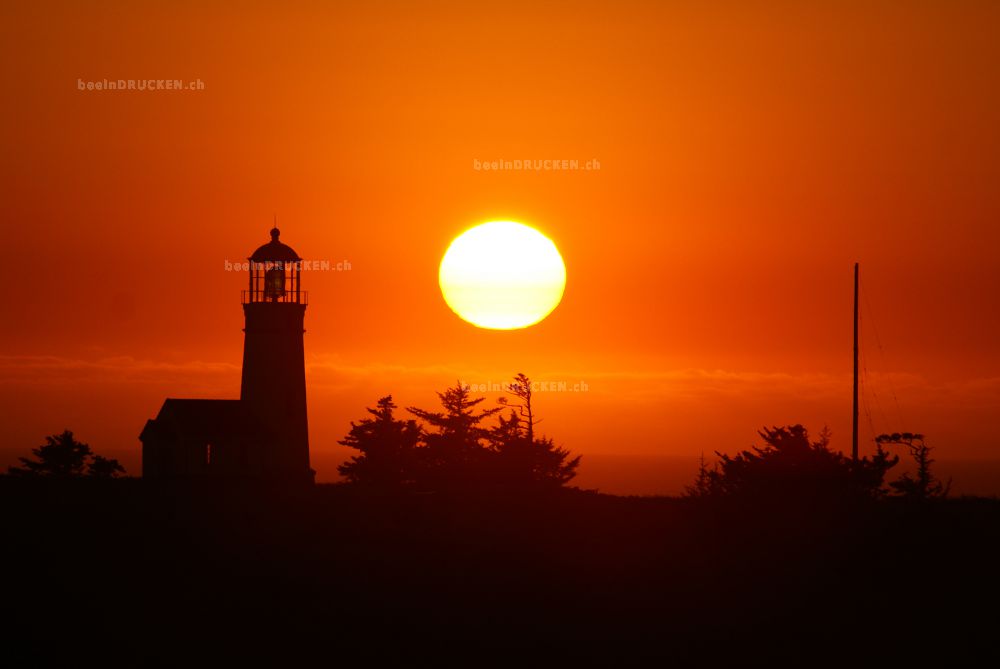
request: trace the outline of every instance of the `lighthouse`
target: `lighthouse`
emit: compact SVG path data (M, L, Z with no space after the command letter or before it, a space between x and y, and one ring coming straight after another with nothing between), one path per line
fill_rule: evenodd
M249 288L243 292L242 301L245 320L243 364L240 401L273 436L267 452L262 454L262 467L284 478L293 478L309 470L309 453L304 360L304 317L307 304L307 293L301 290L301 259L293 249L280 241L280 230L276 227L270 231L271 241L258 248L250 257Z
M304 359L304 318L309 295L301 287L302 260L292 248L281 241L277 226L270 231L271 241L257 248L249 258L248 286L241 296L244 319L244 343L240 399L166 399L156 417L147 422L139 438L142 443L144 479L161 481L248 482L288 485L308 485L314 481L314 472L310 467Z

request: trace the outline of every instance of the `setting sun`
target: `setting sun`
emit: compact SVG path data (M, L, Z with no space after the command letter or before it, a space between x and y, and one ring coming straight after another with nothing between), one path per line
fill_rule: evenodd
M466 231L452 242L442 260L439 272L439 283L447 305L463 319L479 327L493 329L512 329L528 327L541 321L559 304L565 288L566 272L562 258L554 243L534 228L513 221L496 221L481 224Z

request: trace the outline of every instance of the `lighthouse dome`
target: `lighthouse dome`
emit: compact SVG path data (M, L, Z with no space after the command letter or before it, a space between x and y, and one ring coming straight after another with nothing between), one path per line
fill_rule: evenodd
M286 262L293 262L302 260L291 247L279 241L280 231L276 226L270 231L271 237L271 241L261 246L250 257L250 261L259 262L277 261Z

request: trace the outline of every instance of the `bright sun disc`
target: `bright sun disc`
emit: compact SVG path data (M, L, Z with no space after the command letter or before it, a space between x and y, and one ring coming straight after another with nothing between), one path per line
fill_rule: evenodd
M453 241L442 259L439 271L439 283L446 303L461 318L479 327L493 329L512 329L528 327L541 321L558 305L564 292L566 275L565 266L555 244L540 232L526 225L510 221L495 221L478 225L466 231Z

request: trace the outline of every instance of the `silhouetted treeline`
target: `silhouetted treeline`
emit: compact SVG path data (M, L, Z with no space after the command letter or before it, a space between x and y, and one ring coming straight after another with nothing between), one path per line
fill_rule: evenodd
M830 448L830 432L824 428L817 440L811 440L805 426L797 425L765 428L758 432L765 445L738 452L734 457L717 451L718 461L710 468L702 457L695 483L687 488L685 495L692 498L736 499L742 502L792 504L869 500L894 495L922 501L947 495L948 488L931 475L930 448L924 442L923 435L907 433L878 436L875 441L875 454L854 460ZM895 481L886 482L886 474L899 463L899 456L890 454L882 446L896 443L907 448L917 467L916 477L907 472Z
M8 466L8 475L29 477L42 476L58 478L85 476L96 478L114 478L125 473L125 469L116 459L104 457L93 453L89 445L78 441L74 437L73 432L67 429L60 434L45 437L46 443L32 450L35 459L20 457L22 467Z
M473 398L467 386L460 384L439 393L442 408L435 411L412 407L406 409L421 421L397 418L395 412L398 407L389 395L380 399L375 408L366 409L373 416L351 424L351 431L338 443L361 451L337 469L351 483L383 489L413 488L430 491L483 486L523 489L563 486L574 477L581 458L556 445L551 438L534 434L537 423L531 380L520 373L508 387L510 398L502 397L498 407L478 408L485 398ZM497 421L491 425L486 422L495 415Z

